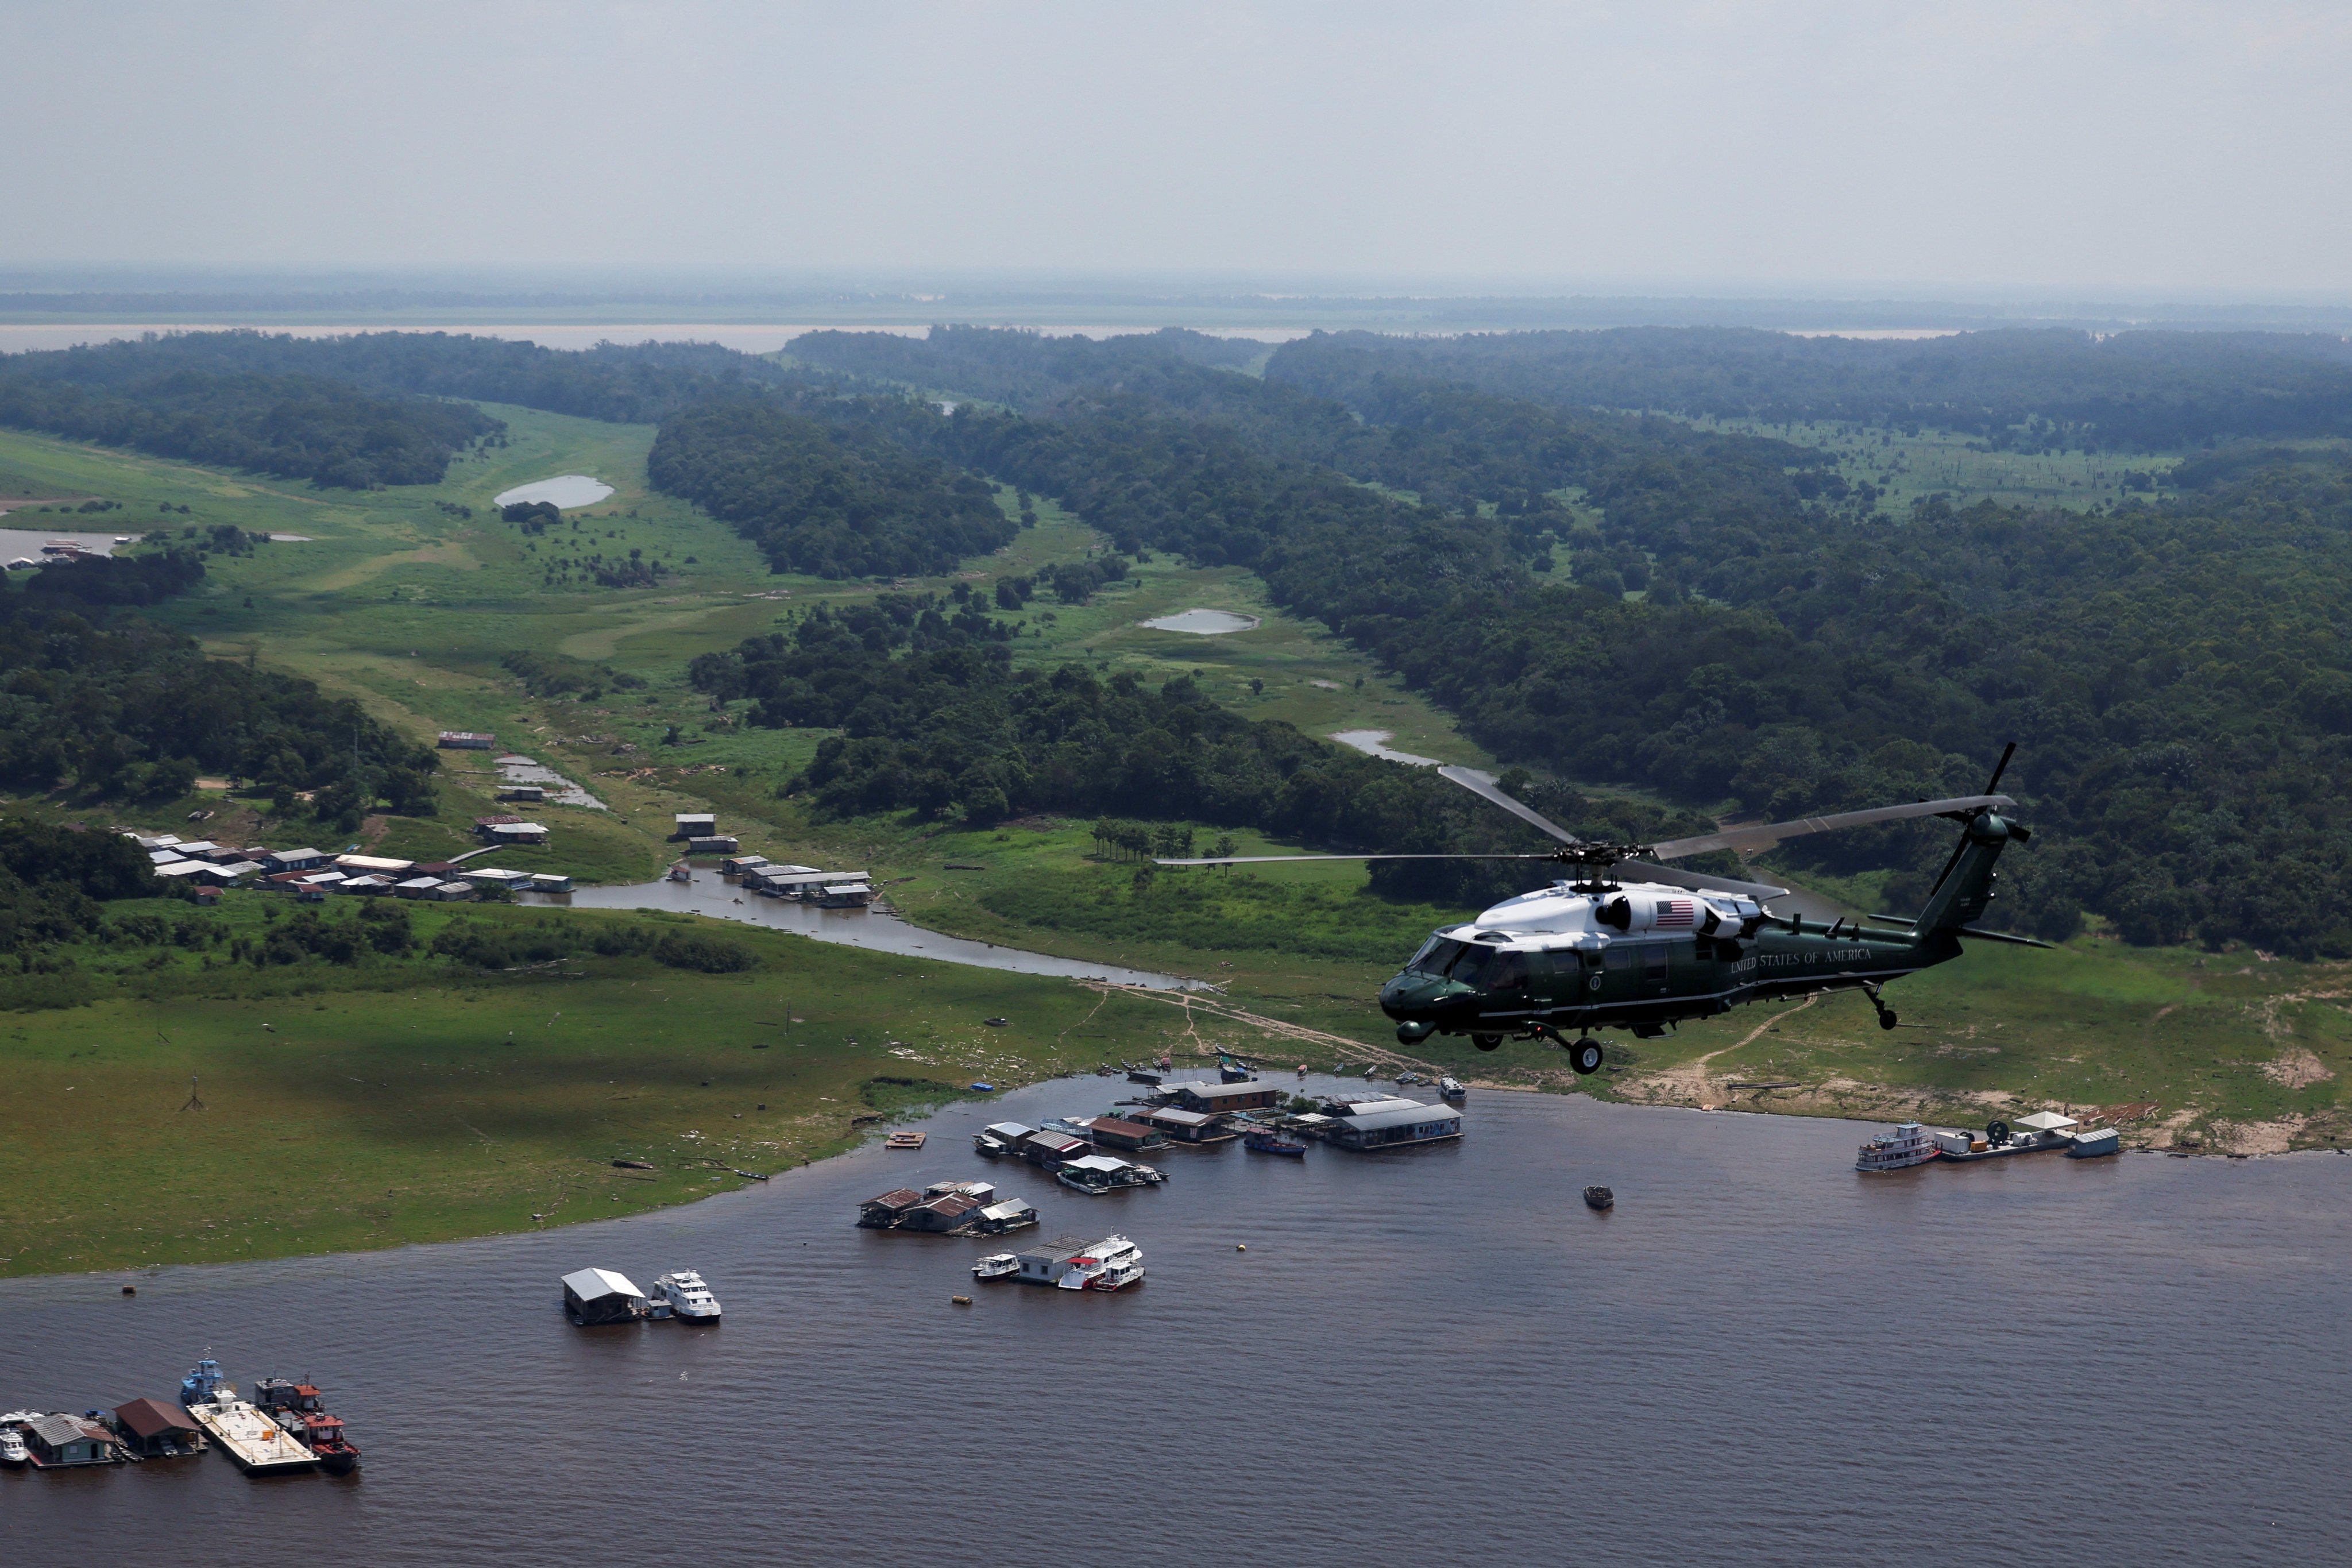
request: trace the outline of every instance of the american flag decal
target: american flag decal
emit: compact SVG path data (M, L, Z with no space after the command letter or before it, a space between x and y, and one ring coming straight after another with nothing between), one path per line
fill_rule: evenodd
M1664 899L1657 900L1653 926L1659 929L1692 929L1696 922L1696 904L1692 900Z

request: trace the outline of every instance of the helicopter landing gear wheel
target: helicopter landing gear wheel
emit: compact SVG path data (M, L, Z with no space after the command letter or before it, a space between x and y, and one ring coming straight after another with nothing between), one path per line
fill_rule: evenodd
M1503 1041L1503 1036L1498 1033L1474 1033L1471 1037L1474 1044L1479 1050L1491 1052L1498 1048Z
M1571 1066L1578 1074L1588 1076L1598 1071L1603 1063L1603 1049L1598 1042L1588 1037L1580 1040L1569 1048Z
M1884 1030L1891 1030L1899 1026L1899 1016L1893 1009L1882 1009L1878 1015L1878 1025Z

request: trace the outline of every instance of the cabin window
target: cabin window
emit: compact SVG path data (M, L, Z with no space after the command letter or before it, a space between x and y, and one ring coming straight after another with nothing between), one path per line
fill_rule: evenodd
M1617 971L1631 968L1633 954L1631 949L1613 947L1605 952L1605 965L1608 970Z
M1490 992L1526 990L1528 977L1527 957L1520 952L1497 951L1488 967L1486 986Z

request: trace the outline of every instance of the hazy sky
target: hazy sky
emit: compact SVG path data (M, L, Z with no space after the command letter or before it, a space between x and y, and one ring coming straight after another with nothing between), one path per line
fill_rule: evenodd
M113 261L372 266L517 264L1175 269L1545 282L1850 283L2352 293L2352 5L2032 0L1990 3L1293 4L946 3L524 3L520 0L1 4L0 262Z

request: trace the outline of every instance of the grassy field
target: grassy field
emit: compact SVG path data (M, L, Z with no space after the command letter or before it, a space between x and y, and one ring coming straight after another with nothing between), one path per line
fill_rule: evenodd
M893 1120L961 1094L976 1078L1011 1084L1184 1045L1181 1013L1069 984L965 967L912 964L787 934L730 928L726 936L758 955L754 970L719 976L666 967L648 958L580 956L515 973L470 973L437 959L268 969L131 966L85 1006L0 1014L10 1069L0 1077L0 1119L9 1130L12 1180L0 1189L0 1274L82 1270L373 1247L529 1228L684 1202L849 1146ZM418 909L426 934L449 918L491 923L531 919L526 911ZM565 918L592 924L692 925L680 918L573 910ZM215 917L239 930L264 921L257 898Z
M2154 499L2148 477L2168 472L2180 459L2179 456L2069 451L2046 454L1985 450L1979 437L1926 426L1915 437L1902 431L1826 421L1772 423L1758 419L1689 419L1696 428L1780 438L1833 454L1848 484L1868 482L1881 491L1881 509L1900 518L1916 500L1943 494L1957 507L1989 500L2009 506L2083 508L2116 504L2131 498Z

